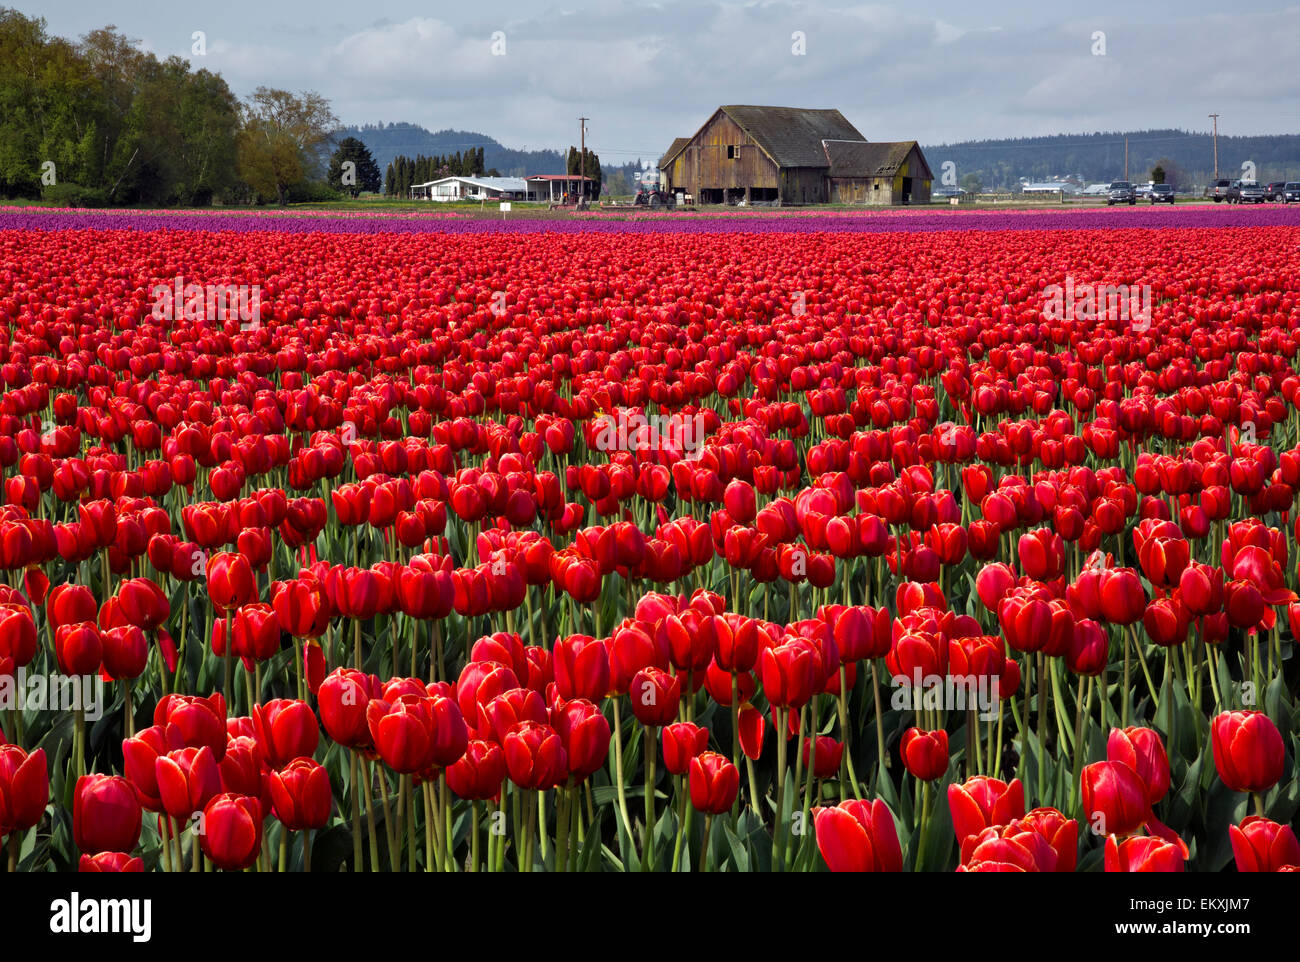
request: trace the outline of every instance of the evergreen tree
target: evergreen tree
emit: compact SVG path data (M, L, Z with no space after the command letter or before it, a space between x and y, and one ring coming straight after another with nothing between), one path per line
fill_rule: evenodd
M363 142L356 138L348 137L343 140L331 158L327 179L328 183L337 190L345 192L355 198L361 191L374 192L380 190L380 176L378 168L369 150ZM345 169L344 164L349 162L354 165L351 169L348 183L344 182Z

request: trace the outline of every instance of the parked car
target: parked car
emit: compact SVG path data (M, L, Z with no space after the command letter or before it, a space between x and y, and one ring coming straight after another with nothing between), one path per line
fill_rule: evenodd
M1300 182L1289 182L1284 185L1283 198L1283 203L1300 202Z
M1254 181L1232 181L1227 197L1229 203L1241 204L1245 203L1258 204L1266 202L1267 198L1264 188Z
M1283 195L1285 186L1285 182L1273 182L1265 185L1264 189L1266 194L1266 199L1270 202L1281 202L1284 200Z
M1124 181L1111 182L1107 196L1107 205L1111 206L1117 203L1127 203L1133 206L1136 202L1136 192L1134 187L1130 182Z
M1152 186L1149 198L1152 205L1159 203L1165 203L1174 204L1175 200L1174 190L1171 184L1157 184Z
M1210 195L1216 203L1226 200L1231 189L1231 181L1227 179L1217 179L1212 185L1210 191Z
M1135 187L1135 194L1140 199L1150 197L1151 193L1152 184L1143 184Z

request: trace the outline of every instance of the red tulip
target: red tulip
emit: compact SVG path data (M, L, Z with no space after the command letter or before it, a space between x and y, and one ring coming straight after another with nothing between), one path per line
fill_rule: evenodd
M268 764L273 768L284 768L292 761L301 757L312 757L319 742L319 725L314 713L306 703L289 699L277 699L262 705L254 705L252 716L259 745Z
M132 857L126 853L103 852L95 855L80 855L78 871L82 873L119 873L123 872L140 873L144 871L142 858Z
M832 808L814 808L814 825L818 849L831 872L901 872L903 863L902 852L892 814L884 802L878 799L872 802L847 800Z
M1148 728L1131 727L1123 729L1112 729L1107 744L1107 760L1114 762L1120 762L1137 772L1141 783L1145 786L1149 804L1153 806L1165 797L1170 786L1170 765L1166 751L1158 733Z
M81 852L90 855L106 852L129 852L137 845L142 823L141 805L131 785L126 779L119 776L92 774L79 777L74 792L73 821L74 842Z
M49 800L49 780L46 756L43 749L38 749L29 754L17 746L0 744L0 836L25 831L39 824Z
M503 746L508 776L521 789L546 790L562 783L569 777L566 753L559 735L548 725L527 721L519 723L506 737Z
M339 668L326 677L319 687L317 697L322 725L330 738L348 748L357 749L371 748L373 744L367 720L367 708L371 699L380 698L382 686L378 677L350 668Z
M1084 767L1081 774L1082 806L1090 827L1098 835L1126 836L1135 833L1151 816L1151 805L1148 795L1148 787L1134 769L1117 760L1091 764Z
M630 684L628 693L632 711L637 720L648 727L666 726L676 719L680 701L681 679L653 667L637 672Z
M904 765L913 776L922 781L932 781L941 777L947 770L949 761L947 732L941 729L934 731L926 731L913 727L905 732L900 743L900 754Z
M263 820L262 808L258 799L224 792L211 799L203 810L202 829L199 838L202 851L218 868L228 871L239 871L249 867L256 861L261 851Z
M1300 844L1290 826L1278 824L1260 816L1247 816L1239 826L1230 825L1228 831L1238 872L1276 872L1287 866L1300 867Z
M689 761L689 788L691 803L696 810L706 814L716 815L729 811L736 799L739 787L739 772L732 762L718 753L705 751Z
M157 758L155 764L155 778L163 811L174 819L187 821L196 811L201 811L210 799L221 792L222 788L218 763L208 747L178 749Z
M679 776L687 773L690 761L707 749L709 738L708 730L690 723L667 724L662 730L662 750L665 767L670 774Z
M570 775L576 783L580 783L604 765L609 749L611 737L610 725L598 708L590 701L575 699L553 708L551 712L551 721L562 743Z
M269 780L275 815L287 830L321 829L329 822L332 801L329 775L323 766L309 758L298 758L281 771L272 771Z
M991 825L1001 825L1024 816L1024 792L1022 783L1016 778L1009 784L987 776L974 776L961 783L948 786L948 797L954 829L959 845L969 836L977 834Z
M506 766L504 752L498 743L474 739L469 741L462 757L446 769L447 784L457 796L464 799L483 800L494 798L500 793L502 784L506 776Z
M1114 835L1108 836L1105 847L1105 872L1185 872L1185 856L1178 846L1164 839L1145 836L1135 836L1119 840Z
M257 600L257 587L250 562L244 555L230 552L220 552L212 555L207 562L205 570L209 597L218 611L229 611Z
M1263 792L1276 784L1282 775L1285 762L1285 748L1281 735L1276 726L1262 711L1239 711L1226 711L1212 719L1211 729L1213 757L1220 778L1232 791L1251 792Z

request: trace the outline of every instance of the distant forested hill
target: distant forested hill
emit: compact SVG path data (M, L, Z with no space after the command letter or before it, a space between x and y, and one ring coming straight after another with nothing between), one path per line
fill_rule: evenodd
M1036 181L1076 176L1088 183L1123 178L1126 135L1129 147L1128 177L1134 181L1147 181L1151 167L1163 165L1170 181L1183 188L1205 185L1213 175L1214 147L1211 133L1170 129L1131 132L1104 132L999 140L971 141L922 147L928 162L938 180L945 160L955 163L957 180L973 174L987 187L1010 188L1023 177ZM1221 177L1241 178L1243 162L1253 162L1259 182L1300 179L1300 134L1249 136L1222 136L1218 138L1219 173Z

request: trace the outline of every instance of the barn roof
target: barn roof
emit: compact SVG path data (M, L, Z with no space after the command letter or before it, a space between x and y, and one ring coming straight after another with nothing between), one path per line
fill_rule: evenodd
M660 160L659 166L662 168L667 166L671 161L686 145L690 143L691 138L687 137L676 137L672 143Z
M855 140L823 139L824 160L829 163L828 177L867 177L895 175L917 145L916 141L896 142L867 142L859 138ZM919 155L926 174L932 177L923 155Z
M821 142L828 140L864 141L862 134L848 122L838 110L742 105L727 105L720 108L757 143L779 167L828 167L828 160Z

